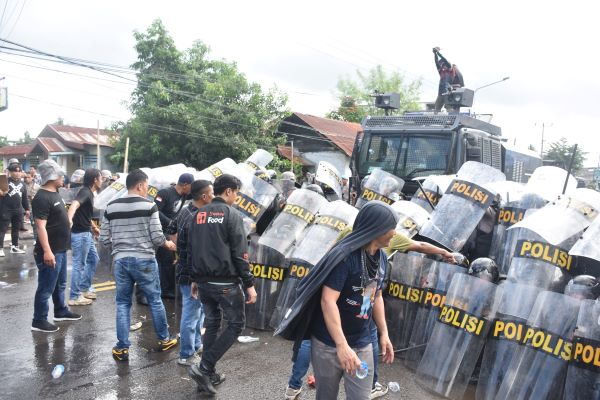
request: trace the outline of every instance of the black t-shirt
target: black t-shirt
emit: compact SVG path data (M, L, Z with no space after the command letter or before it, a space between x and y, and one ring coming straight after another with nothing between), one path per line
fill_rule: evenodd
M333 269L323 285L341 293L337 302L340 315L342 330L350 347L361 348L371 343L370 332L370 326L374 301L376 296L383 286L383 280L387 266L387 259L381 255L381 251L376 253L380 260L378 269L374 277L364 274L361 255L363 249L357 249ZM321 307L317 306L311 329L314 336L327 345L335 347L335 343L331 337L325 323Z
M78 192L74 200L75 201L79 202L80 206L75 213L73 220L72 232L75 233L87 232L91 230L91 221L93 214L93 207L94 195L89 187L82 187Z
M33 215L35 219L47 220L46 229L50 247L54 254L70 249L70 226L66 206L62 198L58 192L53 192L40 188L32 202ZM38 239L34 248L34 255L37 256L43 255L43 250Z

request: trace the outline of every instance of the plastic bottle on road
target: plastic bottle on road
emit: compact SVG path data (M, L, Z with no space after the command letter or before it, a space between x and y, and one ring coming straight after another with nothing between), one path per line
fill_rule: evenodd
M398 392L400 390L400 386L399 383L394 381L395 382L389 382L388 385L389 390L393 392Z
M369 369L368 366L367 362L363 361L362 361L359 368L356 369L356 377L360 379L365 379L363 378L367 377Z
M59 378L63 375L65 367L61 364L57 364L52 371L52 376L54 379L58 379Z

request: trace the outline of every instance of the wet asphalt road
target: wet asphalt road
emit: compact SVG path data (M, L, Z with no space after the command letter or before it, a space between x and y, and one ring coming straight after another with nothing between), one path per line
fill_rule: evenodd
M132 308L132 324L141 320L143 328L131 333L130 362L118 363L111 358L111 348L116 343L114 287L109 283L113 280L107 265L99 264L94 283L100 291L97 299L92 306L71 307L72 311L83 314L82 321L58 322L61 330L50 334L30 331L34 296L37 284L37 269L33 261L31 240L22 240L20 244L26 248L26 254L20 255L7 253L5 258L0 258L0 337L4 340L0 351L0 399L28 399L45 398L78 399L182 399L206 398L197 393L195 383L188 378L186 368L177 365L178 348L162 354L153 350L157 343L147 307L134 304ZM291 370L291 343L272 336L271 332L257 332L247 329L244 335L258 336L261 341L247 344L236 343L218 365L219 370L227 375L227 381L218 388L217 399L281 399ZM381 382L398 381L401 386L400 392L387 394L386 399L428 399L432 397L416 385L413 373L403 367L399 362L381 367ZM164 300L172 333L177 333L179 311L172 300ZM64 364L65 372L61 378L53 379L50 373L56 364ZM314 399L314 391L305 386L300 399ZM49 320L53 317L51 304Z

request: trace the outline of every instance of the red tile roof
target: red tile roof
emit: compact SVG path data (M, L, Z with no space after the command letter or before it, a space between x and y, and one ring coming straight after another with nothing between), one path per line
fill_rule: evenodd
M74 126L51 124L46 127L55 133L68 145L75 145L80 148L83 145L96 145L97 132L97 128L87 128ZM100 129L99 140L101 146L114 147L110 139L111 135L115 134L115 132L108 130Z
M321 134L326 137L349 156L351 156L357 134L362 130L361 125L357 123L334 120L295 112L294 114L308 125L315 129Z
M28 144L26 145L5 146L0 148L0 155L5 155L7 156L12 155L23 156L30 153L34 146L34 144Z
M290 146L277 145L277 153L281 156L289 160L292 160L292 150ZM314 163L311 162L296 154L294 156L294 163L304 166L314 166Z
M72 150L66 147L60 140L56 138L46 137L39 137L36 139L42 147L49 153L60 152L72 152Z

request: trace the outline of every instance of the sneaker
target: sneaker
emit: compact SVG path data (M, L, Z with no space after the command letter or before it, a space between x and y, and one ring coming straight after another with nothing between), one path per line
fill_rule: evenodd
M24 254L25 252L25 251L21 249L17 246L11 245L11 247L10 252L13 253L20 254Z
M224 374L220 374L215 372L215 373L210 374L209 378L213 386L217 386L224 382L226 378L226 375Z
M187 358L182 358L180 357L177 362L179 365L190 366L197 364L200 362L201 358L197 353L194 353L193 355Z
M5 257L5 254L3 249L0 249L0 257Z
M86 299L81 293L78 298L74 299L69 299L68 301L68 305L71 306L78 306L89 305L93 303L93 301L89 299Z
M166 339L158 341L159 347L159 351L167 351L169 350L178 344L178 339L175 337L171 337Z
M88 291L84 292L82 294L84 298L93 300L97 299L97 295L96 292Z
M204 373L199 369L197 365L192 365L188 371L189 376L197 383L199 391L206 392L213 395L217 393L212 383L209 375Z
M113 358L117 361L128 361L129 357L128 348L118 349L120 348L114 347L112 349L112 354Z
M302 390L302 388L295 389L288 386L287 387L285 393L285 399L288 400L295 400L300 394Z
M58 331L59 327L45 320L43 321L33 321L31 326L31 330L34 331L45 332L49 333Z
M53 319L55 321L74 321L79 320L83 317L81 315L74 313L69 310L66 311L66 312L60 315L55 315Z
M383 396L387 394L388 392L388 387L387 385L376 382L371 392L370 399L375 399Z

